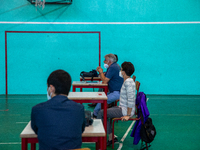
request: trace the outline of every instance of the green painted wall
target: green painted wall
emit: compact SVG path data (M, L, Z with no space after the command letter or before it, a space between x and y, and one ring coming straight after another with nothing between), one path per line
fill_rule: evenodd
M11 0L1 1L0 11L0 94L5 94L5 31L97 31L101 32L101 63L103 67L103 56L108 53L114 53L118 55L120 64L126 61L130 61L135 65L136 71L135 70L136 80L141 81L141 90L149 94L184 94L200 95L200 63L199 59L200 53L200 0L178 0L174 1L170 0L156 0L152 1L148 0L126 0L122 1L116 0L98 0L94 1L82 0L74 0L72 5L46 5L44 9L41 8L37 9L26 0L16 1ZM98 65L99 38L98 34L53 34L47 33L43 34L25 33L7 33L8 55L8 94L46 94L46 80L49 74L56 69L63 69L67 71L71 74L73 81L79 80L79 75L81 71L89 71L96 68ZM187 22L182 24L177 22ZM80 22L78 24L72 22Z

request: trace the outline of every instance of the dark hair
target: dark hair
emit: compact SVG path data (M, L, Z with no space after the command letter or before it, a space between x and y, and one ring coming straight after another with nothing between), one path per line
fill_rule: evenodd
M115 54L114 54L116 58L116 63L118 60L118 56Z
M123 62L121 66L122 67L122 71L126 71L125 72L127 76L131 76L134 72L135 70L134 65L130 62Z
M53 71L49 76L47 80L48 88L51 84L52 85L55 87L55 94L64 94L68 95L69 91L70 91L71 83L71 77L68 72L67 72L63 70L55 70L57 71Z

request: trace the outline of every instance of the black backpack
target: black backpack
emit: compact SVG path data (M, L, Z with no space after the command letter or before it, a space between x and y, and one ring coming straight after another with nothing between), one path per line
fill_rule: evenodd
M156 135L156 131L155 127L152 123L152 119L150 118L148 118L144 124L142 124L140 132L140 134L142 141L146 142L147 143L151 143L154 139Z
M84 77L92 77L91 81L93 81L93 77L98 77L97 71L95 70L93 70L89 72L82 71L80 74L81 78L82 76L83 81L85 81Z

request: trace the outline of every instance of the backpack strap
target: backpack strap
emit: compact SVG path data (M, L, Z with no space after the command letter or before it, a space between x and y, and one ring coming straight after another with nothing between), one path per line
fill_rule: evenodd
M94 73L92 75L91 81L93 81Z
M83 70L80 74L80 76L81 76L83 81L85 81L85 79L83 75L83 71L84 72Z

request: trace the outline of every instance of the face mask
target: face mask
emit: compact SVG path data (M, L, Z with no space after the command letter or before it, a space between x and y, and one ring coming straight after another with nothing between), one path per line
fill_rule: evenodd
M110 66L108 64L104 64L104 66L106 69Z
M47 93L47 99L50 100L51 98L52 93L50 93L50 96L48 93L50 88L49 86Z
M119 76L123 78L122 72L120 70L119 75Z

